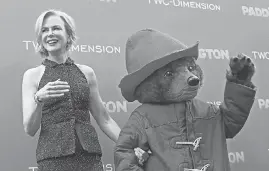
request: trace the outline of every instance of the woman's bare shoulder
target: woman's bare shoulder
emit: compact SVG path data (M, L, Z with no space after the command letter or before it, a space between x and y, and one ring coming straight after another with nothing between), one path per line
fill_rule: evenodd
M38 65L40 66L30 68L25 71L23 75L23 80L28 82L32 82L36 84L38 84L45 70L45 66L43 65Z
M87 78L88 84L93 78L91 77L95 76L94 70L89 66L81 64L76 64L77 66L85 76Z
M40 66L30 68L25 71L24 74L25 75L32 77L39 75L43 70L44 72L45 67L42 65L38 65Z
M76 64L79 68L80 69L84 72L86 73L84 74L89 74L95 71L89 66L81 64Z

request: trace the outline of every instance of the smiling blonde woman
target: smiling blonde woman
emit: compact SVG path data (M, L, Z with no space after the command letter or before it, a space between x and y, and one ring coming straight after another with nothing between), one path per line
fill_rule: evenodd
M102 153L97 134L95 129L91 124L90 115L91 113L103 132L111 139L115 142L119 135L120 129L114 120L110 117L103 104L99 92L97 79L93 69L88 66L75 63L70 56L69 49L76 40L75 24L72 18L67 14L63 12L55 10L49 10L44 12L38 17L35 28L37 37L38 47L38 51L43 58L42 65L35 68L31 68L25 71L22 84L23 122L25 131L29 136L34 136L41 126L39 138L36 151L37 164L40 171L51 171L55 170L60 171L99 171L103 170L103 165L101 159Z

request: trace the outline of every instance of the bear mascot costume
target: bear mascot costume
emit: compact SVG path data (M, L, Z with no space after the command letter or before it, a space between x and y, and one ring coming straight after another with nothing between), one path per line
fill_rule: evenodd
M203 81L203 72L196 62L199 53L198 42L195 45L188 47L178 40L166 34L154 29L143 29L130 36L126 44L126 64L128 75L123 78L119 86L123 96L127 101L132 102L136 100L142 103L131 114L128 120L122 129L114 150L114 161L116 171L230 171L226 139L235 137L244 125L248 117L255 99L256 89L251 79L255 71L254 64L250 58L242 54L230 59L229 68L226 74L226 83L224 93L224 100L220 106L207 103L195 98ZM141 149L150 156L144 161L139 161L139 157L135 151ZM146 152L150 150L151 154Z

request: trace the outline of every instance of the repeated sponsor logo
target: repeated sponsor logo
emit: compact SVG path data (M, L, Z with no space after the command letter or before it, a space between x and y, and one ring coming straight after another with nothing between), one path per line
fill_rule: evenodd
M236 163L244 163L245 161L245 155L243 151L239 151L241 152L229 152L228 154L229 162L233 164ZM103 167L104 171L114 171L115 169L114 164L103 164ZM31 171L38 171L38 167L28 167L28 170Z
M109 101L107 102L103 102L103 104L106 108L109 113L113 113L124 112L126 113L128 110L127 105L127 101Z
M207 103L215 105L220 106L222 102L220 101L207 101Z
M31 171L38 171L38 167L29 167L27 168Z
M245 161L245 156L243 151L239 151L241 152L229 152L228 154L229 162L233 164L234 163L244 163Z
M128 111L128 102L126 101L106 101L108 102L103 102L103 104L106 108L108 112L113 113L125 112L126 114ZM257 102L259 109L269 109L269 99L257 99ZM207 101L207 103L219 106L221 105L222 101Z
M252 51L253 57L255 59L262 59L269 60L269 52L264 52Z
M253 7L249 6L243 6L241 7L242 13L245 16L260 17L269 17L269 9L268 7L266 8Z
M70 51L75 52L86 53L90 53L109 54L121 54L121 46L117 45L100 45L96 44L90 45L81 44L79 45L73 45L70 49ZM230 54L229 50L225 49L220 49L204 48L200 48L199 51L199 58L202 59L210 59L225 60L229 60L230 56ZM252 55L252 58L256 60L269 60L269 52L251 51ZM37 47L37 43L34 41L23 40L24 46L26 50L32 50L36 51Z
M262 98L256 100L258 104L259 109L269 109L269 99L260 99ZM220 106L222 102L220 101L207 101L207 103L219 106L219 104Z
M107 102L103 102L103 104L110 113L124 112L127 113L128 111L128 102L126 101L109 101ZM257 99L257 102L259 109L269 109L269 99L263 99L259 98L261 99ZM207 101L207 103L219 106L221 105L222 101Z
M199 58L202 59L229 59L229 52L228 50L220 49L199 49Z
M82 44L78 45L72 45L72 48L71 46L70 51L75 52L87 53L91 53L114 54L120 54L121 52L121 47L116 45L101 45L95 44L89 45ZM37 50L37 43L34 41L24 40L22 41L25 45L25 49L28 50Z
M114 164L103 164L103 170L106 171L114 171L115 169ZM38 171L38 167L28 167L28 170L31 171Z
M150 4L157 5L161 5L174 7L187 8L197 9L213 11L220 11L221 9L220 5L208 3L201 2L189 1L171 0L148 0L149 5Z
M210 59L225 60L229 60L232 55L230 54L229 50L225 49L218 49L203 48L199 49L199 58L202 59ZM253 55L248 56L255 60L269 60L269 52L251 51L251 54ZM246 54L245 52L244 54Z
M260 110L261 109L269 109L269 99L257 99L258 105Z
M73 45L70 49L70 51L81 52L86 53L84 52L97 53L103 53L110 54L114 53L119 54L121 53L121 49L120 46L108 45Z
M99 0L102 2L115 3L118 1L116 0Z

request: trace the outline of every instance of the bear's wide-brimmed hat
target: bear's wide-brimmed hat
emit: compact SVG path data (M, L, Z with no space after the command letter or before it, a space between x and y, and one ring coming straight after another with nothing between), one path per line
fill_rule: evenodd
M128 38L126 45L126 50L125 54L126 66L128 74L120 81L119 87L123 96L127 101L131 102L135 101L134 93L136 88L140 83L157 70L171 62L180 58L185 57L193 57L197 60L199 52L198 48L199 40L194 46L188 47L178 40L174 38L169 35L154 29L146 28L148 29L143 29L135 33Z

